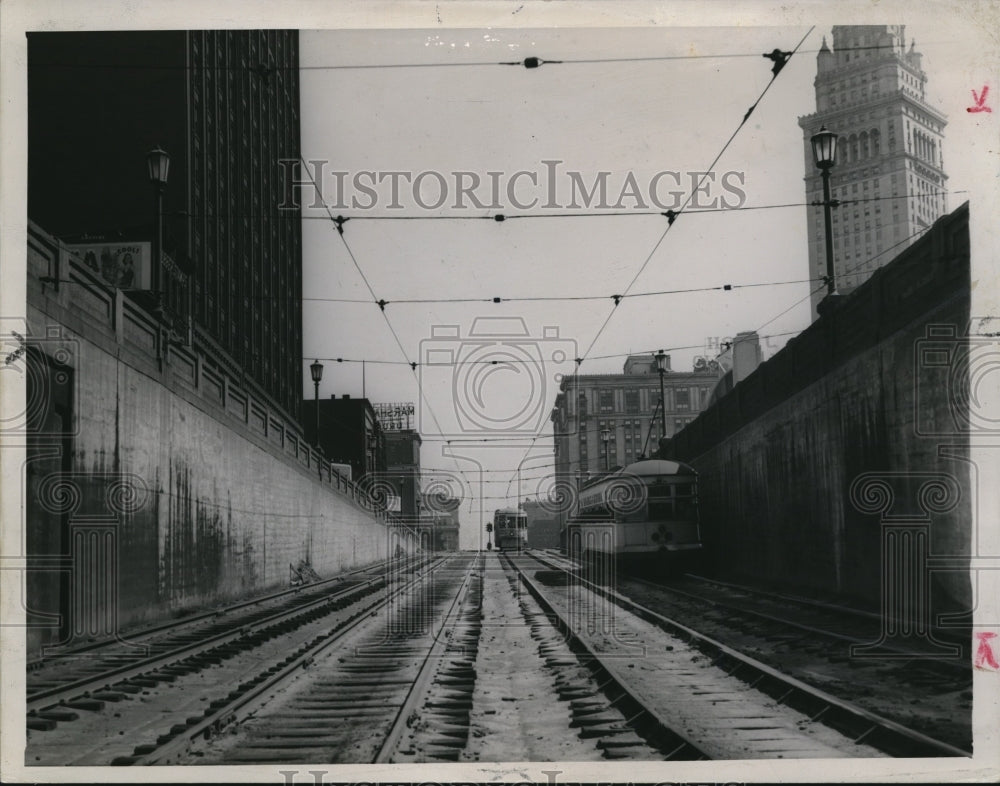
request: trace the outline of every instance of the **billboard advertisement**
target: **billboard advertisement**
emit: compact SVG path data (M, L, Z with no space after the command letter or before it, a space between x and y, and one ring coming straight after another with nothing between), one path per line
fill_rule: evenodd
M392 431L411 430L413 426L413 419L415 412L415 404L411 402L395 402L389 403L373 402L372 406L377 420L383 431Z
M122 289L133 289L146 290L151 289L151 242L107 242L103 243L75 244L68 247L82 264L110 285Z

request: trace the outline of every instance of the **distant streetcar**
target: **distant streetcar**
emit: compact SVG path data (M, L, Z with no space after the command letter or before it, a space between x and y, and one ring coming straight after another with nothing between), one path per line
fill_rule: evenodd
M625 569L693 567L701 552L697 489L697 473L688 465L670 460L651 459L636 462L616 471L592 480L581 487L577 507L566 528L566 546L570 556L586 560L612 560Z
M501 551L521 551L526 547L527 539L527 516L525 512L511 508L497 509L494 514L494 536L497 549Z

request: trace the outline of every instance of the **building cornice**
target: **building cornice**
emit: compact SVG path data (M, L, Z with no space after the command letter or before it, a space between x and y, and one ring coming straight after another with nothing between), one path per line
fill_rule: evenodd
M840 119L858 112L881 108L898 101L900 98L918 110L925 112L942 125L947 125L947 116L938 111L922 100L911 95L902 87L894 91L880 94L878 98L872 98L866 101L822 111L818 111L798 117L798 123L805 132L807 126L813 125L818 121L827 122Z

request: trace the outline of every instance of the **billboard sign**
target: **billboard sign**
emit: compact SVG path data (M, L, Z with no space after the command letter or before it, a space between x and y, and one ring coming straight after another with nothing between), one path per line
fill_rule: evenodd
M377 420L383 431L391 431L412 430L413 422L415 411L415 402L373 403L372 405Z
M151 242L107 242L105 243L73 244L68 247L81 264L103 280L107 284L116 288L146 290L151 289Z

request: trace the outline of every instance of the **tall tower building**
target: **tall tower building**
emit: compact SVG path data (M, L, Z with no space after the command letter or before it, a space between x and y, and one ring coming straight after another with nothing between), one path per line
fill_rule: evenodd
M833 209L832 227L834 262L837 290L843 295L859 285L916 239L917 234L946 212L946 182L941 145L947 118L927 102L925 93L927 78L913 40L906 46L904 25L833 26L831 50L825 37L817 57L816 112L798 119L804 135L806 200L810 204L823 201L822 177L814 162L810 139L823 126L839 135L836 163L831 172L831 197L842 203ZM809 278L819 279L827 274L823 206L808 207ZM813 319L826 290L817 286L812 298Z
M28 34L28 214L42 229L69 243L85 241L149 241L154 227L154 195L146 174L146 152L159 146L171 156L163 203L164 253L190 276L194 340L236 367L291 418L298 419L302 402L301 247L301 212L284 208L281 160L300 157L298 32L294 30L35 32Z

